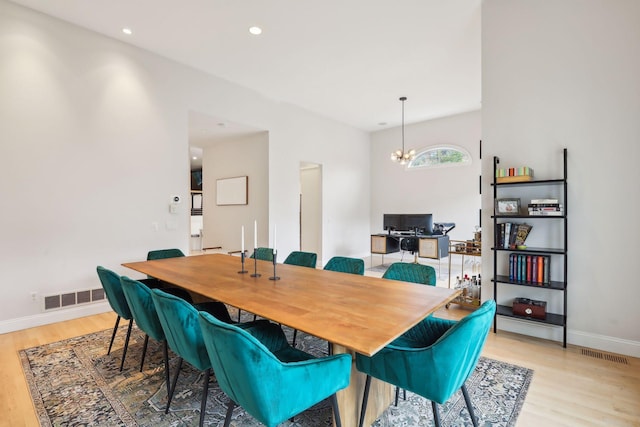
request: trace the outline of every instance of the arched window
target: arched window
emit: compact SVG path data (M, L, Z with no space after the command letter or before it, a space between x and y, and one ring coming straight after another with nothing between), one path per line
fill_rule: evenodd
M461 166L471 164L471 155L465 148L449 145L439 145L435 146L431 146L418 153L413 160L408 163L407 168L409 169L430 168L452 166Z

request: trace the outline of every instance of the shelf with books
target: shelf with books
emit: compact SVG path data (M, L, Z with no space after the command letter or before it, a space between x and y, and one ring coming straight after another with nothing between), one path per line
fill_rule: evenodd
M499 158L494 156L494 182L492 183L495 209L492 216L494 231L494 244L491 249L494 254L494 299L498 306L494 323L494 332L497 332L498 316L562 327L563 331L562 345L566 348L567 340L567 228L567 150L563 149L564 166L563 177L559 179L530 180L518 182L501 182L496 178L503 173L498 168ZM544 319L536 319L526 316L515 314L512 306L516 287L522 288L524 296L549 300L559 313L546 313ZM536 246L529 246L524 243L532 232L537 235L532 241ZM543 188L544 196L540 197L538 188ZM526 189L530 187L536 187L535 191ZM549 244L555 247L540 247Z

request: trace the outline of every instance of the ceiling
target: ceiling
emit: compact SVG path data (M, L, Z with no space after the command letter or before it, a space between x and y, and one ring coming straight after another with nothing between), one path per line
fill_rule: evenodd
M181 0L12 0L17 3L150 51L251 89L278 102L285 102L366 131L373 131L400 125L401 119L400 96L406 96L405 124L479 109L481 105L481 0ZM228 132L224 118L197 117L200 137L207 130L213 134ZM248 28L257 25L264 31L258 36L250 35ZM130 36L122 32L124 26L133 30Z

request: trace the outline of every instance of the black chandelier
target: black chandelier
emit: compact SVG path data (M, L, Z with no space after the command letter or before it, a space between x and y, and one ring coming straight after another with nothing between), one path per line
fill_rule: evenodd
M398 162L403 165L410 161L414 159L416 153L414 149L411 149L405 152L404 133L404 103L407 99L407 97L400 97L399 99L402 103L402 148L395 151L391 153L391 161Z

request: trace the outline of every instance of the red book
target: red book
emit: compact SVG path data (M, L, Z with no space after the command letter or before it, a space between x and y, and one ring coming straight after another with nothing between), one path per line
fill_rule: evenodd
M532 265L531 256L527 256L526 259L527 269L526 280L527 282L531 282L532 280Z
M545 281L543 279L544 275L544 257L542 256L538 256L538 268L537 283L541 284Z

